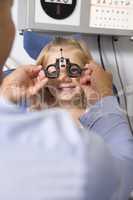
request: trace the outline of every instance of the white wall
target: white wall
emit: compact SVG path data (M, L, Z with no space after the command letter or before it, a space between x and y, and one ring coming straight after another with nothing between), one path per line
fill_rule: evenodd
M133 42L130 41L128 37L120 37L118 42L116 43L117 49L118 62L120 69L120 73L122 77L123 83L125 87L130 86L130 90L133 91ZM121 89L120 83L116 67L116 65L112 48L111 39L110 37L103 37L102 42L105 64L113 73L114 79L114 81L118 88ZM19 65L23 64L34 63L34 62L27 54L23 48L23 37L19 35L18 31L17 30L14 46L11 53L11 57L14 58ZM99 56L99 54L97 50L97 43L96 36L89 36L84 38L92 52L92 54L95 59L98 63L100 63ZM131 119L133 122L133 95L127 95L128 107L128 112L131 117L132 115ZM17 0L15 2L15 4L13 10L13 17L17 28ZM124 107L124 102L123 98L121 98L123 107ZM8 63L12 64L9 59Z
M22 64L33 63L35 62L28 56L23 47L23 37L19 35L19 33L17 29L17 10L18 0L13 1L15 2L13 8L13 17L16 27L16 36L13 48L11 53L11 57L15 59L16 60L18 64Z

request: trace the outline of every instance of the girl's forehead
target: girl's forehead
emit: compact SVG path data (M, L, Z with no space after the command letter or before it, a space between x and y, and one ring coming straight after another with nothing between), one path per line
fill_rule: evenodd
M66 58L69 58L71 62L78 64L82 66L84 63L84 54L82 50L81 49L71 45L65 45L67 46L63 45L65 46L59 46L51 47L47 53L47 55L45 55L44 60L44 66L51 64L53 64L57 61L55 60L59 58L62 56ZM62 55L61 52L61 48L62 50Z
M75 56L80 53L83 53L80 49L71 45L67 46L69 45L65 46L62 46L52 47L49 52L48 54L48 58L49 57L53 56L51 57L56 56L58 57L56 58L62 57L60 56L67 57L71 57Z

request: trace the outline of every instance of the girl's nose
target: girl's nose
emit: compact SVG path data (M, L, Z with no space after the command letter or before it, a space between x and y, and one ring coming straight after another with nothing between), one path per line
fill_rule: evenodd
M62 67L64 68L60 69L60 73L59 78L60 81L71 82L72 81L70 77L68 75L66 69L66 67Z

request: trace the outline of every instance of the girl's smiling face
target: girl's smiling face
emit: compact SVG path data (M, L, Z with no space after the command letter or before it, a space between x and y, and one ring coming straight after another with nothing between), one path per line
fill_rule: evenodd
M56 79L49 79L50 91L52 93L56 93L57 97L60 102L65 102L63 103L69 104L76 98L74 97L78 98L80 97L82 98L83 91L80 85L79 80L81 78L71 78L67 75L66 70L66 66L62 67L64 68L60 68L60 74L58 78ZM82 69L86 63L83 63L84 57L83 59L83 54L80 49L74 47L70 45L68 47L68 45L66 46L60 46L52 47L49 52L47 58L46 57L43 63L44 68L51 64L53 64L57 61L55 60L58 59L62 56L61 55L60 49L63 49L63 57L65 58L69 58L70 62L73 63L78 64Z

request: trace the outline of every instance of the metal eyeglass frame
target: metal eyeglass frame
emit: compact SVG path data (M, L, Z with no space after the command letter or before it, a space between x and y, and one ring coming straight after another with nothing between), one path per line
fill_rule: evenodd
M72 63L71 63L69 58L66 58L62 57L58 59L56 59L56 63L48 65L44 70L46 77L51 78L49 79L54 79L59 77L60 73L60 68L67 66L66 67L66 72L68 76L72 78L76 78L81 76L83 71L84 71L88 68L84 68L82 69L78 64ZM49 69L52 67L54 67L56 70L53 72L49 72ZM73 68L74 70L78 70L77 71L76 75L73 71L72 73Z

